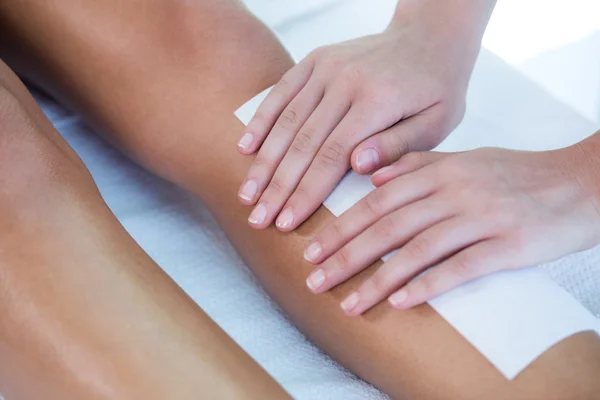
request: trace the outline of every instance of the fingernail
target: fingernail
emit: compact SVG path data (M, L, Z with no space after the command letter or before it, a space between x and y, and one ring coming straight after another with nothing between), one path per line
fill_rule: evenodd
M247 149L250 148L251 145L253 140L253 135L250 133L245 133L242 137L238 143L238 147L243 149Z
M291 226L294 220L294 215L291 209L291 208L288 207L280 214L276 222L276 226L283 229L288 228Z
M356 162L357 167L359 172L368 172L376 168L379 163L380 158L379 154L376 150L372 149L368 149L361 152L357 155Z
M358 293L354 292L345 299L341 304L341 308L346 312L351 312L358 304L360 299Z
M239 193L239 197L247 201L252 201L254 198L258 190L258 186L256 181L254 180L247 180L243 185Z
M374 173L374 175L378 175L386 173L392 170L393 168L393 166L387 166L385 167L380 169Z
M267 209L265 205L261 203L261 204L257 205L252 212L249 217L248 220L251 224L261 224L265 221L267 213Z
M309 262L314 262L317 260L323 249L320 243L315 241L311 244L307 248L304 253L304 258Z
M388 299L389 303L394 307L397 307L401 305L408 297L408 292L403 289L391 295Z
M310 290L314 292L320 288L325 282L326 277L325 272L321 269L317 269L308 277L306 283Z

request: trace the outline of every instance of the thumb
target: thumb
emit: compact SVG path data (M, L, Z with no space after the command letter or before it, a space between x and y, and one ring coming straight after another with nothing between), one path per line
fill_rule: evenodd
M367 174L393 163L409 152L430 150L438 144L438 139L442 137L441 133L435 129L435 124L431 114L418 114L407 119L401 121L389 128L366 139L355 148L351 156L351 163L353 170L360 174Z
M410 173L443 159L449 155L459 153L447 153L427 151L428 152L415 152L409 153L403 156L397 161L388 166L376 171L372 176L371 180L374 186L378 187L399 176Z

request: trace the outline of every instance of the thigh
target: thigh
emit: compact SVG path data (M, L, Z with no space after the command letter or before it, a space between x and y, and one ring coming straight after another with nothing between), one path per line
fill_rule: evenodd
M8 399L141 399L250 398L287 398L282 389L214 324L149 258L124 230L103 202L90 175L76 155L53 128L16 76L0 60L0 238L0 392Z
M378 266L373 266L360 275L325 295L313 296L305 287L304 281L312 267L302 260L302 250L316 231L334 217L322 207L296 232L285 235L271 228L258 232L247 227L248 210L237 202L236 193L251 160L237 154L236 141L244 129L232 114L236 108L261 90L277 82L293 63L271 33L235 2L222 1L216 8L213 1L201 2L170 2L171 6L183 11L168 13L177 17L161 20L159 33L154 29L143 30L148 18L166 18L155 9L144 9L151 17L138 15L128 23L141 29L123 29L120 44L128 49L118 54L107 52L103 40L88 41L85 48L61 39L63 50L71 56L56 60L39 52L31 52L21 58L37 58L40 69L30 77L89 116L118 147L151 170L189 189L205 201L244 259L269 292L303 331L329 354L356 373L394 396L404 398L450 399L509 398L513 399L592 398L600 389L596 378L600 370L600 341L596 335L583 333L569 338L545 353L514 381L507 381L463 338L427 305L399 313L382 304L360 318L346 318L339 309L339 301ZM104 71L105 80L99 83L80 70ZM76 84L65 84L56 78L66 75ZM66 37L50 30L48 36L55 35L54 40ZM70 59L77 67L65 64L64 58ZM107 22L99 18L95 29ZM158 39L170 34L168 43Z

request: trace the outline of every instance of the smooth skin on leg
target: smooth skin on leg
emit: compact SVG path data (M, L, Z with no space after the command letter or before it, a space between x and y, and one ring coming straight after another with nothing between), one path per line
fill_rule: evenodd
M232 242L267 290L305 333L330 355L357 374L396 398L455 399L592 399L600 390L600 339L593 333L584 333L573 336L546 352L514 381L508 381L435 312L427 305L403 312L395 311L382 303L361 317L348 319L340 310L339 302L373 272L374 266L330 292L317 296L310 294L305 285L305 280L312 267L303 261L303 250L315 233L335 217L322 207L297 231L285 235L272 228L257 232L250 229L246 221L250 210L238 203L236 193L252 159L238 155L236 145L244 126L233 116L234 110L257 93L278 81L293 63L273 35L236 2L220 0L191 1L133 1L111 7L112 2L66 1L50 9L31 0L18 7L0 10L4 17L4 43L0 46L17 70L65 103L81 111L118 147L147 168L197 194L212 211Z
M17 77L0 61L0 293L0 392L7 400L56 399L217 399L285 399L290 397L201 310L140 248L117 221L103 201L83 163L55 130Z

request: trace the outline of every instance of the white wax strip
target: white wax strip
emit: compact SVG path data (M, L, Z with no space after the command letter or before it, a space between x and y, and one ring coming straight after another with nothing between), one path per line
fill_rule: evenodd
M537 267L497 273L464 285L429 302L436 311L477 349L508 379L513 379L534 360L553 345L578 332L595 331L600 334L600 321ZM325 201L323 205L337 217L374 189L368 177L349 172ZM239 108L235 114L242 123L247 124L270 89L267 89Z

